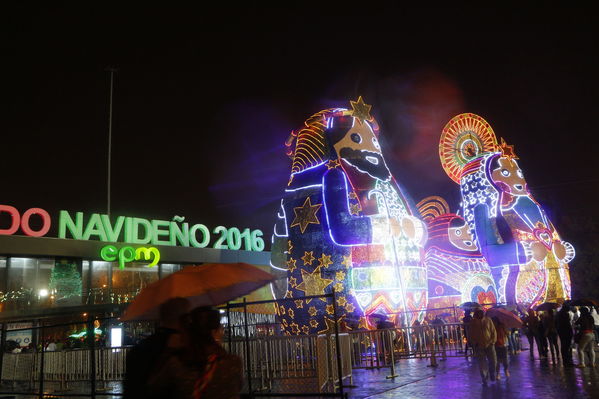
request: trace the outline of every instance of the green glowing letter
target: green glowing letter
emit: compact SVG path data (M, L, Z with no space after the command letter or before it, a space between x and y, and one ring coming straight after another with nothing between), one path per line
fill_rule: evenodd
M136 255L135 260L150 260L153 256L153 261L147 265L150 267L153 267L159 262L160 258L160 253L158 249L153 247L148 248L142 247L136 248Z
M107 241L107 237L105 233L103 223L102 225L101 219L99 214L94 213L91 216L84 231L82 239L85 240L89 240L91 236L96 236L99 240L103 241Z
M170 224L170 239L173 243L173 245L177 245L177 241L181 246L189 247L190 243L189 234L189 227L188 223L183 223L181 228L176 222L172 221Z
M153 233L151 243L154 245L175 245L175 241L173 236L170 236L169 228L170 222L162 220L152 220ZM169 240L163 240L159 238L162 236L169 237Z
M153 235L151 223L147 219L139 218L133 218L132 229L132 235L130 243L137 244L145 244L149 243ZM143 238L140 238L139 233L139 226L143 226L144 230L144 234Z
M113 227L111 223L108 215L101 215L102 224L104 228L104 231L108 241L113 242L117 242L122 229L125 217L121 216L117 217L115 226Z
M123 269L125 264L126 263L131 262L135 260L136 258L136 252L133 247L127 246L121 248L118 252L119 269Z
M67 210L61 210L59 216L59 238L66 238L66 232L68 228L68 230L74 239L80 240L82 236L83 226L83 213L78 211L74 222Z
M189 237L192 247L204 248L209 244L210 240L210 231L205 225L201 224L196 224L191 227ZM196 230L201 230L204 239L200 242L197 241L196 236Z
M100 254L101 258L105 261L111 262L116 260L117 256L117 249L115 246L111 245L106 245L108 246L105 246L101 249Z

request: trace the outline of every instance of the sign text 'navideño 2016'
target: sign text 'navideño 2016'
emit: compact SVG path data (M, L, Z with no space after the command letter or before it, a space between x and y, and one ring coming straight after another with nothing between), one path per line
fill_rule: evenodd
M112 221L108 215L93 213L86 219L83 212L75 212L74 217L67 211L61 209L59 216L58 237L85 240L95 239L108 242L123 242L133 244L145 244L204 248L210 245L214 236L213 249L223 249L257 251L263 251L265 246L262 238L263 234L259 229L251 230L247 228L242 231L235 227L227 228L223 226L218 226L212 230L202 224L190 224L184 221L184 217L175 216L172 221L162 220L150 220L142 218L119 216ZM17 232L20 226L22 232L26 235L36 237L44 236L49 231L52 221L48 212L40 208L32 208L26 211L21 215L16 208L6 205L0 205L0 213L7 213L10 217L10 227L0 230L0 235L11 235ZM41 218L41 229L33 230L30 226L30 218L35 215Z

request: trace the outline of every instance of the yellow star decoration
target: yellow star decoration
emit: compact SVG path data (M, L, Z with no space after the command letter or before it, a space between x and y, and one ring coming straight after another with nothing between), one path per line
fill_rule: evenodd
M289 272L293 272L296 268L296 260L292 258L290 258L287 262L286 261L287 265Z
M297 285L297 279L294 277L290 277L292 278L289 278L288 282L291 287L296 287Z
M313 255L313 251L307 252L309 251L305 251L305 255L302 257L301 258L304 263L304 265L312 265L312 264L315 259Z
M501 151L503 156L504 156L511 159L519 159L516 155L514 149L514 145L508 145L502 137L501 139L500 149Z
M347 303L345 306L346 311L349 313L353 312L355 310L355 306L351 303Z
M351 191L348 195L349 199L356 199L358 198L356 193L353 191Z
M308 312L312 318L313 317L318 313L318 310L313 306L311 306L308 311Z
M294 209L295 217L290 227L292 228L299 225L302 235L306 229L309 224L321 224L316 215L318 211L322 206L322 204L311 205L310 197L307 197L304 203L301 207L295 207Z
M343 261L340 263L343 265L348 269L351 267L352 263L352 259L351 255L346 255L348 256L343 256Z
M287 313L289 316L290 317L293 319L294 319L294 310L291 308L290 307L287 311Z
M359 322L358 329L368 329L368 324L366 318L367 317L361 317Z
M324 289L335 280L325 279L321 278L320 270L316 269L312 274L302 269L301 271L302 277L302 282L295 287L298 291L303 291L305 296L321 295L324 294ZM306 300L306 303L310 303L312 298ZM324 299L320 298L321 300L325 301Z
M359 96L357 101L351 101L350 99L350 104L352 108L351 115L356 118L361 125L363 121L370 121L374 118L370 115L370 111L372 107L371 105L365 104L361 96Z
M334 169L341 166L340 161L337 159L333 160L329 160L329 162L325 165L327 166L327 170Z
M317 321L313 319L312 318L309 322L309 323L312 328L316 328L318 325L318 321Z
M298 335L299 333L299 326L296 322L290 324L291 329L291 333Z
M286 319L283 319L282 324L285 326L283 327L288 327L288 323Z
M280 315L285 315L286 311L285 313L285 308L282 304L279 309L280 309L279 312Z
M331 303L330 305L326 305L326 311L327 313L332 315L334 312L334 307Z
M341 271L337 271L339 272L336 272L335 278L340 281L343 281L345 278L345 272Z
M309 334L309 327L307 325L303 325L302 328L302 332L307 335Z
M342 292L343 290L343 284L341 283L336 283L334 287L334 290L337 292Z
M333 262L330 255L326 255L323 253L321 257L317 260L319 261L318 268L322 267L327 268L328 268L329 265L333 264Z
M291 240L288 240L288 253L291 253L294 246L293 245Z
M303 308L303 300L294 300L296 308Z
M288 290L287 290L285 295L284 298L292 298L293 296L293 295L292 291Z
M322 334L324 333L329 334L334 333L335 329L335 323L334 321L330 319L325 317L324 320L326 325L326 329L319 331L318 330L318 334ZM339 326L342 319L341 317L338 321L338 326Z
M350 213L353 215L359 215L360 211L361 211L361 207L359 203L355 203L357 204L350 204Z
M345 297L344 296L340 296L337 300L337 304L342 307L346 305L347 303L347 301Z

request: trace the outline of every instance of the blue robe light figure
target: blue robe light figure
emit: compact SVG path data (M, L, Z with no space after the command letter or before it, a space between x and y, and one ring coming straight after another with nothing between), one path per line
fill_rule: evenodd
M335 292L338 315L342 328L373 328L367 316L374 313L391 314L390 319L403 323L410 323L417 318L421 318L427 303L427 278L422 258L426 232L424 224L417 218L406 196L391 175L383 157L378 139L378 125L370 113L370 107L360 99L351 102L352 110L338 108L324 110L310 117L301 129L292 133L287 143L292 161L291 176L282 201L274 231L271 262L274 272L287 278L272 286L275 297L295 298ZM332 303L319 298L281 302L277 310L286 334L309 334L330 331L334 319ZM399 316L405 309L411 312Z
M440 141L440 155L443 166L448 175L460 185L464 218L490 268L497 290L499 302L537 304L547 301L553 302L570 298L569 262L574 258L575 251L570 243L563 241L544 211L530 193L512 146L508 145L502 140L500 146L491 127L482 117L472 114L462 114L455 117L445 126Z

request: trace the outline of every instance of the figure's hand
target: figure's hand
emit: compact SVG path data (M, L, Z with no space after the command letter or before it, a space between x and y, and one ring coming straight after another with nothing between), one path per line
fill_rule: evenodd
M390 228L392 236L396 237L400 236L402 231L403 231L401 223L397 220L393 218L389 219Z
M570 263L573 259L575 255L575 251L573 246L569 242L563 241L558 241L553 243L553 252L557 259L562 262L566 263Z
M553 250L554 254L558 260L561 260L565 258L566 254L566 248L562 242L561 241L557 241L553 243Z
M532 258L539 262L543 260L544 260L547 255L547 251L548 252L546 248L542 243L538 242L532 242L531 245L532 254Z
M401 223L402 229L405 234L409 239L415 243L420 246L424 246L427 239L426 228L424 223L420 220L412 216L407 216L401 219Z

